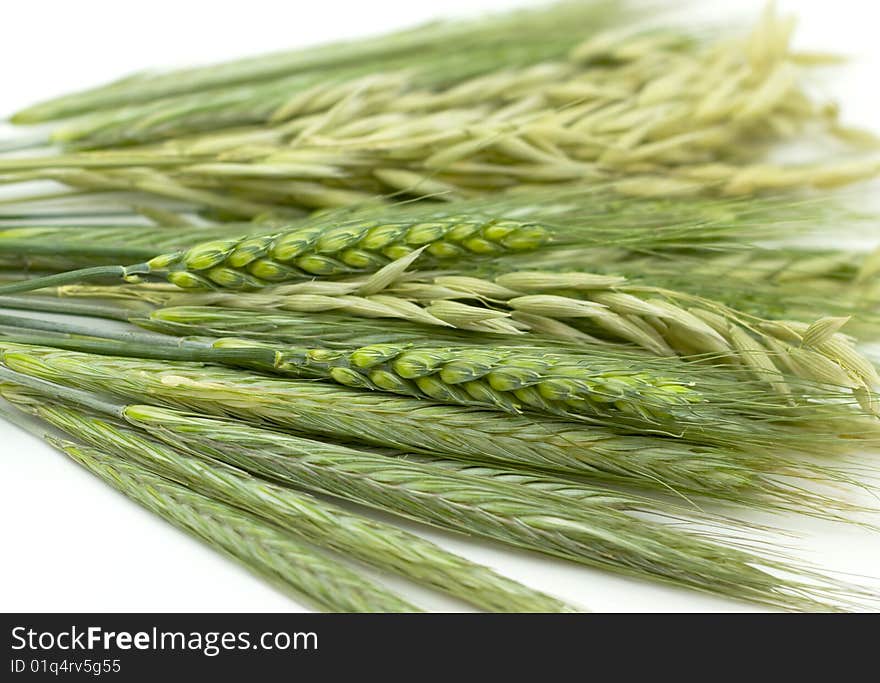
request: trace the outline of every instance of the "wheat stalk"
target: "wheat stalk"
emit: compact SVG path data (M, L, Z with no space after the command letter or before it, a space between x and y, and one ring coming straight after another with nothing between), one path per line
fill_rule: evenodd
M461 286L451 287L428 280L416 288L414 279L428 277L426 273L404 274L396 295L389 289L376 291L373 277L303 282L269 288L257 293L227 292L181 293L161 284L108 286L69 285L40 292L41 296L16 299L3 296L4 306L64 312L65 305L90 310L85 298L108 299L84 315L119 317L127 311L114 311L109 300L119 300L118 308L130 307L127 316L139 312L152 316L135 322L181 333L196 322L211 336L230 334L258 338L276 330L279 339L293 342L310 339L310 326L320 321L325 324L324 334L342 337L347 325L369 339L377 335L375 324L357 318L391 318L409 323L497 334L517 334L536 329L546 335L569 340L599 341L596 336L561 320L519 312L515 319L510 312L481 302L510 295L510 291L474 277L463 281L480 300L464 301ZM679 292L712 300L755 318L778 318L810 322L820 313L827 317L852 317L846 328L870 339L876 335L877 320L870 303L878 297L862 274L869 260L849 252L736 251L720 257L712 251L628 256L599 249L566 251L565 263L576 262L608 277L607 283L652 287L668 292ZM426 329L404 323L394 324L395 331L426 335ZM243 313L233 316L230 309L259 312L265 324L255 330L255 317ZM434 330L431 338L460 338ZM67 302L52 302L48 295L66 298ZM151 314L152 306L172 307ZM541 254L533 259L543 266ZM178 319L177 310L186 315Z
M334 559L297 540L280 528L235 507L219 502L108 453L106 449L88 447L49 435L41 435L52 445L62 451L117 490L179 528L201 539L219 551L243 564L246 568L289 593L302 597L323 610L351 612L383 612L418 611L415 607L379 585L363 578ZM16 416L4 410L4 417L17 421Z
M661 251L654 249L643 254L636 250L614 249L595 250L577 247L543 250L529 259L504 258L492 263L491 273L541 269L559 272L574 270L627 277L627 285L642 285L668 291L678 291L723 303L730 308L764 319L792 319L810 323L819 316L832 317L855 316L845 329L867 340L876 337L878 320L874 308L879 295L874 280L875 254L852 250L790 246L786 244L770 248L733 244ZM848 225L860 225L857 216L842 218ZM438 295L447 296L448 292L438 288Z
M49 139L75 149L93 149L152 143L171 138L182 138L200 134L199 147L221 149L234 141L238 145L262 145L279 142L294 127L265 128L269 123L295 120L297 129L315 134L330 122L358 113L364 115L405 107L430 108L439 96L447 101L452 94L461 105L461 91L472 94L467 103L482 104L492 94L495 98L509 100L528 86L536 87L536 75L548 79L551 69L542 64L514 69L508 52L501 65L498 52L474 49L468 54L447 55L439 63L435 53L418 60L415 55L274 80L256 86L249 84L163 99L157 102L95 112L58 126L51 132ZM212 131L231 128L232 132L204 136ZM527 63L537 54L522 54ZM558 65L555 71L566 70L565 65Z
M590 359L571 356L529 353L519 349L502 349L471 346L441 348L389 343L361 347L351 351L316 348L282 348L274 353L270 366L255 357L253 367L298 376L327 378L349 387L385 391L432 399L439 402L483 406L516 414L524 408L562 417L620 414L659 425L675 421L678 413L689 413L691 405L706 400L688 384L669 376L652 375L632 366L598 368ZM218 349L276 349L277 345L221 338L213 344Z
M126 417L126 406L98 396L16 373L0 367L0 379L10 383L0 387L3 398L85 443L111 450L121 457L210 496L252 511L321 546L325 545L384 569L394 571L488 609L507 611L557 611L565 605L515 584L506 586L507 580L446 552L423 539L390 526L368 520L298 492L249 476L242 470L216 461L181 457L177 451L145 442L119 420ZM373 449L369 452L449 470L466 476L500 482L619 510L680 522L705 524L714 520L723 522L729 530L744 524L728 518L715 518L706 513L652 498L602 487L584 478L489 465L387 449ZM365 549L360 540L372 541L375 547ZM65 402L46 405L45 399ZM450 576L442 573L455 569L460 571ZM755 524L748 524L748 530L759 529ZM405 556L400 554L403 547L409 549ZM145 406L131 406L135 411Z
M429 221L458 213L538 222L551 232L551 244L535 251L498 257L474 265L472 275L489 275L521 270L578 270L629 278L630 283L680 290L727 302L735 308L756 307L753 313L766 318L781 318L793 307L804 310L804 320L811 319L808 308L838 316L857 313L861 323L871 318L871 311L859 301L871 301L872 258L854 251L781 247L759 249L751 242L771 236L775 239L820 237L832 228L838 236L844 224L848 235L859 237L870 231L874 216L852 210L835 198L797 198L784 195L752 200L687 199L657 200L622 198L603 187L584 191L523 192L515 196L456 203L443 210L403 204L355 209L360 216ZM326 287L306 282L277 286L254 295L192 294L192 298L173 303L207 303L224 300L228 306L308 311L333 304L327 299L313 302L299 295L311 294L337 298L336 308L357 314L401 317L413 307L387 299L389 292L379 292L361 275ZM115 234L93 236L95 244L125 246L124 234L117 230ZM450 312L453 321L467 326L467 320ZM30 239L20 246L25 254L32 252ZM436 297L442 300L449 294L439 287ZM127 288L135 298L141 289ZM342 211L339 220L351 217ZM448 305L440 301L438 312Z
M814 588L819 603L809 598L810 584L782 581L759 566L778 570L784 567L776 560L720 544L708 543L684 533L603 506L594 499L582 498L575 509L564 498L491 479L462 476L446 468L385 457L332 444L310 441L230 421L146 406L127 406L120 411L123 417L166 443L190 453L227 462L268 477L450 529L484 536L518 546L587 564L762 603L791 608L831 608L833 604L821 602L824 588ZM827 597L834 597L834 586L829 584ZM104 439L99 427L96 441Z
M726 440L747 449L723 448L626 434L603 428L440 405L403 397L392 397L322 384L254 376L233 370L189 364L118 358L4 343L1 348L4 364L15 371L61 384L140 401L146 399L164 405L215 415L232 416L258 424L268 424L299 433L485 463L590 476L665 491L676 491L763 506L812 510L819 514L841 506L841 502L775 481L772 472L810 478L834 478L833 470L815 469L789 460L776 448L787 441L774 431L768 433L758 423L743 425L740 433ZM829 429L819 413L809 417L816 434L782 433L792 441L782 449L816 446L824 455L850 447L849 442L826 438Z
M64 270L108 263L118 263L120 259L147 260L161 253L178 250L205 241L227 239L258 231L266 232L265 226L251 223L226 223L217 225L194 227L185 230L173 229L150 230L141 225L121 226L116 224L104 225L62 225L18 226L0 229L0 258L6 267L50 268Z
M310 314L306 316L275 315L272 325L285 334L294 325L307 327L312 315L329 311L364 318L390 318L427 325L498 334L519 334L532 328L563 339L598 341L595 334L590 334L568 322L537 315L488 307L481 302L513 296L512 291L475 277L449 279L446 284L428 278L428 273L405 274L400 270L380 277L364 276L339 280L309 281L273 287L257 293L228 292L182 293L160 283L113 286L68 285L40 291L41 296L21 299L2 297L7 307L65 312L65 305L82 309L86 315L117 317L127 315L125 310L115 311L109 300L120 300L116 308L149 314L151 306L184 306L189 319L177 320L173 309L155 313L153 321L141 320L137 324L160 325L173 330L175 324L190 325L197 312L193 305L218 307L215 321L204 307L198 313L201 325L216 325L212 336L233 333L239 326L244 337L253 335L250 316L244 316L241 323L222 308L263 312L282 311ZM606 277L607 286L644 287L656 292L686 294L698 302L712 300L753 319L781 318L809 322L821 311L827 317L856 317L846 326L871 339L876 333L877 319L871 307L877 295L869 281L870 256L841 251L737 249L719 256L716 250L643 254L621 250L567 248L560 252L552 249L533 256L533 264L557 266L576 263ZM24 253L11 258L9 265L53 266L57 264ZM60 265L82 266L94 261L91 255L78 260L66 252ZM100 298L108 300L91 308L82 298ZM417 327L396 324L394 329L417 333ZM347 319L353 327L363 327L365 336L372 333L354 318ZM46 299L48 295L68 298L67 304ZM320 315L329 327L339 317ZM53 250L37 242L37 252ZM402 286L393 289L395 275ZM298 339L309 338L307 328ZM680 273L688 265L686 278Z
M17 316L0 316L0 327L9 339L97 353L159 359L209 362L256 369L267 373L330 379L345 386L427 397L439 402L491 408L516 414L522 409L600 424L672 435L680 433L706 443L705 426L712 423L719 436L727 437L732 423L738 418L784 420L804 428L804 419L841 420L837 429L857 429L856 413L834 393L828 394L823 387L840 384L832 370L844 367L868 379L874 366L853 351L848 340L836 332L846 320L826 319L798 328L806 340L796 352L782 357L793 373L776 401L767 396L763 383L771 384L780 374L758 374L752 365L707 365L720 359L710 355L690 356L700 364L682 363L673 358L653 359L639 352L627 352L618 347L558 341L543 337L478 337L444 333L428 341L416 331L390 329L374 337L367 346L359 346L355 331L332 333L326 343L321 341L321 320L308 321L304 330L325 346L308 347L278 342L297 336L275 327L256 312L235 327L267 341L227 338L194 340L126 331L94 331L92 327ZM213 328L186 321L199 318L203 312L184 308L155 310L149 319L130 317L133 322L168 334L170 330L204 335ZM795 336L797 323L763 322L765 327L786 340ZM808 364L811 347L840 362L840 367ZM842 384L851 388L864 409L870 410L873 395L855 384ZM169 325L161 320L166 312L175 322ZM206 318L215 318L224 312L210 310ZM790 386L796 387L799 400L794 402ZM758 383L753 385L746 380L756 374ZM858 429L873 432L864 421ZM792 363L805 358L803 369Z
M253 510L262 510L261 514L284 524L292 520L289 508L299 509L301 505L284 503L278 499L291 498L295 501L299 494L263 481L243 477L243 471L211 460L205 461L179 457L174 451L162 452L148 449L126 448L114 443L112 438L121 424L115 422L126 416L126 406L103 397L17 373L0 366L0 379L11 383L0 388L5 399L83 441L115 449L119 454L165 476L200 490L207 495L223 498L236 498L235 492L240 489L245 494L238 498L239 504ZM656 499L599 487L595 483L573 476L566 478L537 471L495 466L395 450L373 448L370 452L442 468L471 476L524 486L543 492L585 500L618 510L633 511L682 521L695 519L693 509L677 509ZM334 509L344 528L356 528L358 524L348 520L344 511ZM46 398L65 402L46 406ZM701 511L699 519L705 523L707 515ZM364 555L355 545L353 555ZM247 496L256 484L256 494ZM322 501L312 501L318 509ZM422 539L414 536L408 543ZM267 507L266 498L274 499Z
M785 374L813 382L852 390L866 411L875 412L871 392L879 382L874 366L854 349L851 339L838 332L846 318L825 318L811 324L761 319L699 296L646 285L630 285L623 277L611 282L606 275L533 271L506 273L487 283L474 278L452 276L435 278L421 293L419 283L403 283L397 291L416 301L437 297L436 285L443 287L447 297L486 301L484 291L494 286L491 297L514 315L525 314L527 321L538 322L538 330L552 334L560 329L551 325L541 326L543 320L557 321L585 332L635 344L658 355L685 355L714 354L737 360L781 394L788 395L792 387Z
M470 340L449 346L427 343L416 337L414 343L388 343L335 349L296 347L231 338L192 340L126 331L94 331L87 326L16 316L0 316L0 323L11 327L4 335L14 340L119 356L206 362L258 369L265 372L308 377L325 377L345 386L431 398L438 402L490 408L517 415L522 408L560 417L672 434L689 426L703 428L708 421L720 425L731 418L740 404L759 401L761 390L742 385L743 376L693 368L674 359L659 359L583 346L576 349L514 343L496 346L476 345ZM777 418L786 406L765 400L765 409ZM760 414L753 406L752 416Z
M208 66L175 70L163 73L141 74L89 90L60 97L31 107L16 114L13 120L20 123L36 123L96 110L154 101L181 93L210 92L218 88L269 81L292 74L326 73L329 69L355 64L369 64L392 57L410 60L425 52L450 56L477 51L496 50L499 59L517 59L521 55L535 61L563 54L587 32L631 18L633 10L625 4L600 0L589 2L565 2L543 7L466 20L438 22L374 38L242 59Z
M141 264L130 270L185 270L170 274L184 285L240 288L266 285L258 276L286 279L376 268L391 258L418 251L415 244L395 243L367 253L353 244L337 253L299 254L293 261L303 260L306 270L296 268L297 264L270 258L273 242L280 232L310 235L316 247L325 233L329 239L350 227L352 234L384 224L389 231L398 223L404 238L405 224L437 227L438 236L455 223L499 224L495 231L528 221L535 238L533 245L517 244L513 248L472 235L464 240L464 248L444 239L429 245L420 262L427 264L441 256L446 263L474 248L482 257L493 257L492 271L523 267L512 255L524 250L534 255L528 267L619 263L624 266L628 260L644 261L644 254L662 250L654 260L671 257L670 249L741 250L745 240L765 235L770 227L777 236L800 234L817 225L853 219L851 212L833 202L778 197L750 202L704 199L666 201L622 199L607 188L599 187L586 190L529 192L512 197L457 203L448 209L420 206L371 204L351 209L330 211L307 219L266 219L253 223L232 223L183 230L135 231L114 226L20 226L0 231L0 257L7 265L54 268L92 266L142 257L156 257L155 269ZM353 295L335 306L397 317L414 311L413 307L375 296L377 289L369 278L362 280L363 287L354 287L359 278L352 278L323 295ZM197 255L217 256L218 250L227 252L233 262L208 266ZM288 290L280 287L273 295L317 293L305 282ZM309 310L309 298L293 298L284 304L286 308ZM92 271L91 277L119 277L122 271ZM46 283L37 281L16 286L22 290ZM250 305L271 305L271 299L255 300ZM494 323L479 321L488 332ZM197 268L187 271L187 260ZM232 246L241 237L241 249ZM461 224L458 234L468 231ZM80 274L70 274L74 282ZM397 304L405 310L393 311Z

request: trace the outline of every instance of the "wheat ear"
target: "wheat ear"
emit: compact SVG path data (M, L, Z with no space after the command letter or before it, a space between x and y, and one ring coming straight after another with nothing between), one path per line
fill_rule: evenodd
M18 372L64 385L117 396L216 415L230 415L257 424L268 424L297 433L484 463L582 475L664 491L675 491L762 506L815 510L819 515L840 503L776 481L773 473L822 478L784 456L783 448L816 446L824 453L839 453L842 447L852 448L848 441L794 433L791 446L778 446L779 435L765 434L758 424L745 426L736 440L743 450L625 434L605 428L435 404L404 397L384 396L317 383L255 376L235 370L192 364L120 358L5 343L0 346L3 364ZM818 415L810 419L826 429ZM756 439L761 446L755 449L750 439Z

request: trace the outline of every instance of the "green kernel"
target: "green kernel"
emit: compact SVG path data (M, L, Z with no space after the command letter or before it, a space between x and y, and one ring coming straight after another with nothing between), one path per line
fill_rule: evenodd
M472 381L481 378L490 372L492 365L487 363L482 363L478 360L456 360L448 363L440 370L439 377L445 382L451 384L457 384Z
M186 289L209 289L213 288L212 283L207 279L199 275L185 271L173 271L167 275L168 281L177 286Z
M495 406L509 412L518 413L521 405L509 399L509 397L494 391L483 381L477 380L460 385L475 402Z
M543 398L538 390L534 387L526 387L513 391L512 395L516 397L523 405L526 405L550 412L556 412L556 406L550 404Z
M206 272L207 277L216 284L222 287L232 289L257 289L266 286L268 283L250 275L237 270L225 267L216 267Z
M249 239L242 242L231 252L227 258L227 264L232 267L239 268L246 266L253 261L266 255L272 243L272 236L264 236Z
M339 260L352 268L360 270L373 269L378 269L387 264L387 259L370 252L359 249L347 249L338 254Z
M148 261L147 264L151 270L156 271L167 269L172 266L177 265L181 262L184 256L184 252L177 252L173 253L160 255Z
M358 243L362 236L363 230L356 227L344 226L332 229L321 235L316 243L315 250L318 253L334 253L353 246Z
M476 236L463 241L462 245L469 251L476 254L491 254L499 251L499 247L494 243L481 237Z
M438 354L427 350L421 351L410 351L402 354L392 362L392 367L395 372L406 379L412 379L429 375L438 371L442 365L442 359Z
M497 403L497 395L486 383L479 381L470 381L461 385L471 397L478 403L491 404Z
M281 282L287 280L294 279L298 273L290 268L284 265L268 259L260 259L251 263L248 267L248 271L253 275L261 279L273 282Z
M335 362L344 357L344 353L336 350L317 348L306 350L306 356L307 362L312 362L322 364Z
M547 244L550 240L551 235L549 231L537 225L527 225L515 231L511 234L501 240L502 246L513 251L524 251L536 249Z
M480 225L476 223L462 223L455 226L447 232L446 239L453 242L460 242L472 236L479 231Z
M426 252L432 256L439 259L452 259L462 256L465 252L459 247L446 241L439 241L427 247Z
M549 401L566 401L572 399L580 398L579 394L583 393L583 388L578 384L565 379L556 378L546 379L535 385L541 397Z
M431 376L419 377L414 380L419 390L429 397L438 401L458 402L460 399L459 395L450 387L435 377Z
M441 223L422 223L411 226L406 232L404 236L405 243L415 246L421 246L442 239L447 229L447 224Z
M270 255L276 260L286 262L312 249L314 242L319 236L322 231L318 228L305 228L280 235L275 241L270 251Z
M399 355L402 351L402 347L398 345L390 345L376 344L374 345L364 346L352 352L349 357L352 364L357 367L366 369L385 362Z
M380 225L369 229L366 235L359 241L358 246L362 249L376 251L383 249L399 239L404 230L402 226L394 224L388 225Z
M368 379L356 371L349 368L335 367L330 370L330 375L333 380L345 386L357 388L372 388Z
M382 252L385 256L392 260L398 259L408 255L413 251L411 247L401 244L391 245L383 249Z
M509 221L500 221L495 223L489 224L482 229L482 233L485 238L494 242L498 242L508 236L519 228L520 224Z
M377 388L386 391L397 393L412 393L409 384L396 375L386 370L380 369L374 369L369 372L369 378Z
M219 241L208 242L198 245L188 250L183 257L183 262L186 269L198 271L210 269L223 263L229 254L234 248L238 244L238 240L217 240Z
M304 271L311 274L324 276L344 274L350 272L350 268L338 260L330 257L314 254L309 254L296 259L294 265Z
M504 367L492 371L486 375L486 379L489 383L491 387L497 391L511 391L532 385L541 381L542 374L533 369L518 367Z

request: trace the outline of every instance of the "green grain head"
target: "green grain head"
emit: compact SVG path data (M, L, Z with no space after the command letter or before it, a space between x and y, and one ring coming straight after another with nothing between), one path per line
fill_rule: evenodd
M550 242L551 231L541 225L503 219L484 219L472 216L447 216L430 221L414 222L351 221L338 225L325 222L264 236L217 240L200 244L183 251L157 256L148 262L150 272L163 273L172 283L187 289L211 288L252 289L308 277L330 277L377 270L421 248L429 261L449 261L474 257L495 256L538 249Z

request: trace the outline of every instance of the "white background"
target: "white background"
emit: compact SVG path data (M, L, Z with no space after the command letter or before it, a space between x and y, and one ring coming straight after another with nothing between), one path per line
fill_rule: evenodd
M0 425L0 611L300 611L304 609L204 546L131 503L61 455L12 426ZM3 39L0 43L0 116L47 97L99 83L145 67L205 62L389 30L439 16L505 7L512 3L501 0L447 0L435 3L390 0L298 2L264 0L196 2L156 0L146 3L88 0L73 2L5 2L2 8ZM434 540L526 583L595 610L626 611L749 610L749 606L628 579L437 532L425 532ZM855 60L821 85L824 92L845 100L846 120L871 127L880 113L880 49L877 38L878 5L863 0L809 1L779 3L782 9L799 14L798 46L842 52ZM853 527L793 518L780 523L803 534L796 555L837 571L874 576L880 575L880 536ZM761 1L702 1L687 17L758 17ZM405 592L427 608L446 610L465 609L444 598L410 589Z

